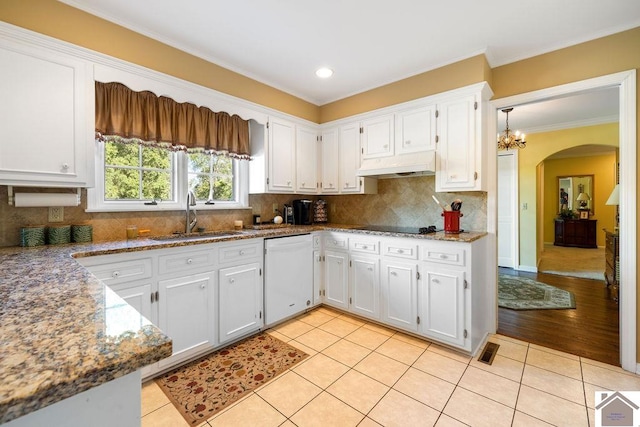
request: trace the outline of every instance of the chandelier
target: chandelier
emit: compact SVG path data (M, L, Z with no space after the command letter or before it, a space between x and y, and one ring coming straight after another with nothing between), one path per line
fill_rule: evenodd
M502 133L497 135L498 150L507 150L515 148L525 148L526 144L525 138L525 134L520 134L519 130L514 134L509 128L508 116L509 112L513 111L513 108L506 108L501 110L506 114L506 129Z

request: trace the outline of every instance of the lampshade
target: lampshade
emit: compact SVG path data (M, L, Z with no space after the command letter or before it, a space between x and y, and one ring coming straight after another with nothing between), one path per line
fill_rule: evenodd
M619 205L619 183L618 185L617 183L612 192L607 200L605 204L608 205Z
M586 193L580 193L577 198L576 200L581 201L589 201L591 199L589 195Z

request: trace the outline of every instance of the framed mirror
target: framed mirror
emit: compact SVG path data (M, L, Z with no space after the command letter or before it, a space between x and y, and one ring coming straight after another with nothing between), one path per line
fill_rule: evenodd
M579 175L577 176L558 176L558 188L557 192L559 202L558 213L568 209L576 212L579 217L585 217L580 213L588 211L588 215L594 215L594 203L593 198L594 194L593 187L594 175Z

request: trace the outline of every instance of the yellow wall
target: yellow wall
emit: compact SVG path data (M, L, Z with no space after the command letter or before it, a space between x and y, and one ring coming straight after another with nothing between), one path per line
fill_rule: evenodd
M289 94L159 42L137 33L54 0L0 0L0 20L15 25L143 66L231 95L315 122L319 122L319 107Z
M539 253L542 249L542 230L546 224L543 211L547 209L545 201L538 199L537 194L555 190L556 185L552 185L550 190L545 178L538 183L538 166L550 156L565 149L582 145L605 145L619 147L618 123L532 134L527 135L527 147L519 154L519 204L527 203L529 209L520 211L520 265L536 268ZM544 177L550 177L554 172L548 172L546 161L543 168ZM539 215L540 222L536 223ZM596 180L595 186L599 185Z
M546 160L544 162L544 207L542 229L545 243L554 243L554 222L558 212L559 198L557 176L574 176L593 175L593 192L589 194L592 198L593 212L589 219L597 220L597 245L603 248L605 244L605 235L602 229L614 230L616 207L604 205L615 185L616 152L604 155ZM578 194L574 194L574 199Z

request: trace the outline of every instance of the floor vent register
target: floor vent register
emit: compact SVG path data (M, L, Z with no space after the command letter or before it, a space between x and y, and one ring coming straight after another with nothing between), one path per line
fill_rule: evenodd
M478 361L491 365L497 353L499 346L498 344L491 342L487 342L479 357L478 356Z

